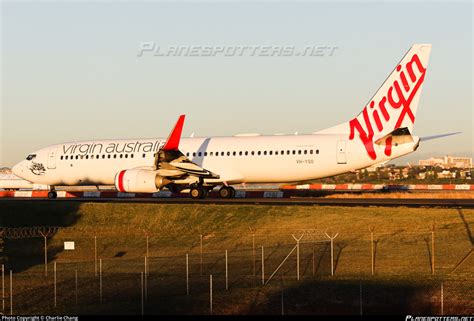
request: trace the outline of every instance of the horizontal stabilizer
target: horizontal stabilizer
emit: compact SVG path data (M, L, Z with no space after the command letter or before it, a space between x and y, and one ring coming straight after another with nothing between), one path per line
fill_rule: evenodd
M455 132L451 133L443 134L429 136L421 137L420 136L420 141L425 141L432 140L449 136L456 135L461 133L463 132Z

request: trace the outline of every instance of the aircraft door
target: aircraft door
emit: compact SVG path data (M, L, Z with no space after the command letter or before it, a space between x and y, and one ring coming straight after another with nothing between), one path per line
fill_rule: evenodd
M48 165L48 169L55 169L56 167L56 160L57 148L53 148L48 151L48 159L47 163Z
M346 164L346 141L344 140L339 140L337 143L337 163L340 164Z

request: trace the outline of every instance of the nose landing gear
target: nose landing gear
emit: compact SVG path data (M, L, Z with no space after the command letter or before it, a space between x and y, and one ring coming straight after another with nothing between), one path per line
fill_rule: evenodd
M54 190L52 190L48 192L48 199L56 199L57 197L57 192Z

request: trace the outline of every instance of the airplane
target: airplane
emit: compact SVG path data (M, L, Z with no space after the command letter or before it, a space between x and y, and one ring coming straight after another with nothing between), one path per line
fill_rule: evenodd
M174 192L189 190L190 197L197 199L206 197L211 190L219 186L218 197L229 198L236 196L232 185L244 183L300 183L353 171L397 158L415 151L423 139L412 134L417 110L431 50L431 44L415 44L408 51L357 117L335 126L309 134L264 136L256 134L247 134L228 137L197 137L181 138L185 115L180 115L168 138L104 140L73 142L54 145L30 153L25 159L14 166L12 170L14 174L33 183L50 185L49 198L57 198L55 186L100 185L114 185L119 192L154 193L166 188ZM455 133L429 137L425 140L456 134Z

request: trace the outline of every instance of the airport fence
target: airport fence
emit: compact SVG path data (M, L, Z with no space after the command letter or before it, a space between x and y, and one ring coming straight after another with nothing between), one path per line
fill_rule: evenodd
M100 230L81 230L39 227L20 230L0 229L1 235L6 243L7 260L3 266L3 310L7 315L11 304L13 312L26 314L49 313L87 314L92 313L161 313L165 314L184 313L208 314L212 313L233 313L236 304L247 305L247 313L297 313L301 312L330 313L329 309L350 314L375 313L388 307L420 310L438 314L468 311L474 312L474 291L472 281L472 244L468 244L464 235L454 234L448 229L438 228L413 231L369 228L365 231L355 231L349 235L332 230L322 229L267 230L249 231L239 236L210 232L185 236L183 240L141 231L134 233ZM74 250L64 250L64 242L74 241ZM12 296L9 290L9 270L13 272ZM210 303L210 274L212 278L213 301ZM400 303L390 296L389 292L395 293Z

